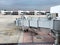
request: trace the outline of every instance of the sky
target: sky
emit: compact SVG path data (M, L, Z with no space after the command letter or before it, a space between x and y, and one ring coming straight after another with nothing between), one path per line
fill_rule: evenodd
M50 9L51 6L60 5L60 0L0 0L0 9L15 9L28 10L35 10L33 9L40 10L46 10Z

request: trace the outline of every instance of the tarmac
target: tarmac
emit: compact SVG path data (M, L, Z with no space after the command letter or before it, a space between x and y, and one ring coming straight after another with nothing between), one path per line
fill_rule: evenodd
M48 29L43 29L41 28L39 32L38 30L39 35L34 35L36 36L32 35L34 33L28 32L24 32L18 29L15 24L14 21L17 20L15 19L20 17L18 16L10 16L12 15L8 16L10 15L6 16L2 15L0 17L0 44L3 43L29 43L36 42L34 43L39 42L37 43L42 42L54 42L54 38L50 35L47 35L49 34L45 31L45 32L42 30L47 30ZM39 37L38 38L38 36L39 36Z

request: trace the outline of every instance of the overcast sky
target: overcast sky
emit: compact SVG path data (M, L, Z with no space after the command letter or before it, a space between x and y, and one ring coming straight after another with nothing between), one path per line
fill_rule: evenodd
M31 10L35 9L40 10L45 10L50 8L51 6L60 5L60 0L0 0L0 9L18 9L27 10Z

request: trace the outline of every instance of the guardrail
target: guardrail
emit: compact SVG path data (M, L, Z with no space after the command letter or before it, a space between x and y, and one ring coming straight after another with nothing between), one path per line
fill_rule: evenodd
M38 43L9 43L5 44L7 43L3 44L0 44L1 45L53 45L55 43L53 42L54 43L49 42L51 43L46 42L42 43L42 42Z
M18 45L53 45L55 43L53 42L42 42L36 43L37 42L33 43L18 43Z

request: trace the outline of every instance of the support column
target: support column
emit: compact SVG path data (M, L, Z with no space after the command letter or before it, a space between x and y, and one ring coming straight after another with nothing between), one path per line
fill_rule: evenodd
M56 38L55 36L56 40L55 41L55 45L60 45L60 33L56 33Z

